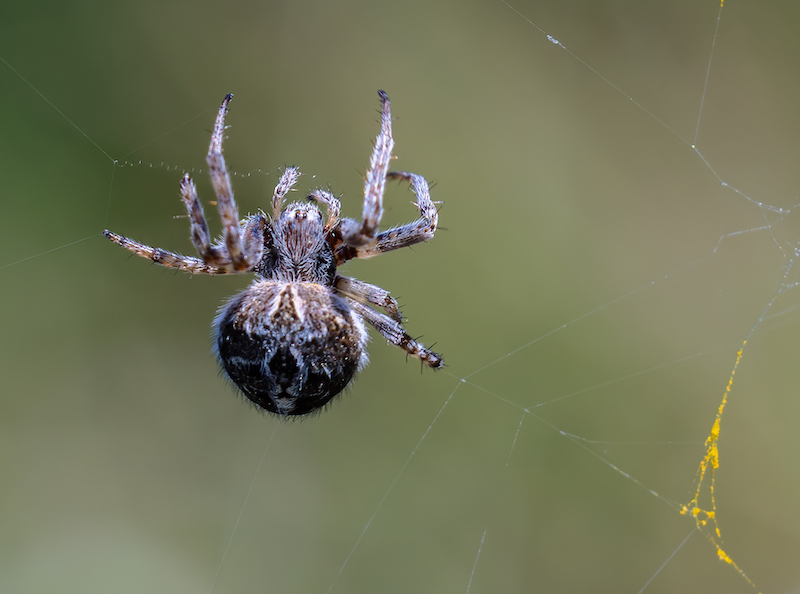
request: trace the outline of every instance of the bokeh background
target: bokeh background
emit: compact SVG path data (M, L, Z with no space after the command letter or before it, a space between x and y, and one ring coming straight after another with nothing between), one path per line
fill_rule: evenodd
M754 592L675 507L691 498L697 465L741 342L752 330L724 418L716 496L724 548L763 592L798 592L800 537L798 446L798 289L784 292L758 322L784 280L795 281L798 212L773 213L757 202L789 209L798 202L799 9L797 3L725 3L706 94L703 90L719 11L716 2L545 2L488 0L297 2L6 2L0 10L0 321L0 592L364 592L640 592ZM445 354L448 369L432 374L374 335L369 366L346 394L315 418L286 423L258 414L221 381L209 348L208 328L218 304L249 282L247 278L190 278L130 257L100 236L104 227L170 250L192 252L177 190L182 171L195 171L202 199L214 200L201 170L218 101L233 91L226 150L242 212L265 207L281 166L298 165L305 174L298 189L331 186L349 217L360 214L363 172L377 131L379 87L393 99L397 165L432 180L442 228L430 244L347 266L345 273L384 287L400 299L409 331ZM407 189L392 184L386 198L386 225L415 217Z

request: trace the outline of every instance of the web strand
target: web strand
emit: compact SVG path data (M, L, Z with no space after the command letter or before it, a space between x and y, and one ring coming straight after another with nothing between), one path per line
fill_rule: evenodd
M731 523L724 520L726 509L722 504L733 490L718 480L724 472L740 470L726 458L726 465L720 463L721 455L732 442L723 440L737 438L733 424L722 421L756 399L771 396L771 394L755 394L748 391L748 360L757 362L760 339L767 336L767 330L783 329L797 321L796 289L800 286L797 258L800 252L800 239L790 229L796 224L796 206L800 203L796 197L782 205L772 194L751 191L751 187L736 187L735 178L730 176L730 163L717 155L709 144L718 139L708 129L715 116L725 115L711 100L715 96L713 92L721 71L718 70L720 61L725 61L727 51L722 38L734 15L730 6L723 23L721 1L709 45L704 36L704 56L698 56L698 62L706 61L699 106L696 112L696 123L692 117L686 118L689 129L694 122L694 132L689 142L677 130L681 129L667 111L656 108L647 101L634 98L640 94L635 91L632 94L622 89L634 87L614 81L614 78L593 65L599 63L586 50L573 51L579 45L569 39L569 33L549 33L523 12L505 0L493 5L508 18L521 19L534 30L540 47L546 47L543 60L547 61L547 56L566 55L582 68L575 68L588 78L596 78L614 92L609 94L635 109L628 111L645 114L649 119L647 123L656 132L635 141L646 150L651 141L667 137L679 150L672 149L680 157L687 156L717 186L725 202L721 202L714 223L730 219L730 224L714 228L710 235L703 225L710 225L707 218L697 223L706 243L702 248L695 248L689 256L677 264L654 263L643 283L641 277L623 276L624 272L608 272L608 282L619 288L611 297L585 279L576 283L589 293L599 290L567 314L549 317L544 305L545 300L539 301L539 292L546 295L549 288L536 277L528 290L527 285L514 285L511 278L504 292L486 293L490 297L483 300L481 310L472 312L472 318L460 320L461 326L448 327L449 335L445 339L455 342L472 340L474 327L480 325L488 316L497 315L498 319L491 327L493 332L471 346L477 355L470 365L464 365L463 361L447 360L452 366L432 377L423 376L427 385L444 386L439 393L445 402L436 410L436 401L409 442L403 444L396 473L393 465L386 481L375 488L374 483L368 484L375 491L368 498L344 547L330 536L319 548L324 548L333 560L325 557L326 564L309 554L329 594L344 589L344 576L350 573L370 573L363 559L374 552L368 549L366 537L381 529L376 519L394 516L393 514L409 514L404 519L410 523L414 514L410 505L398 512L390 496L411 482L411 470L420 470L426 482L421 482L418 489L425 497L420 497L426 503L418 509L431 512L435 524L450 511L450 504L455 508L462 493L457 493L447 502L448 509L436 507L424 498L438 496L437 490L446 488L446 480L453 478L446 472L453 469L445 468L444 471L434 465L446 455L443 436L450 438L462 455L459 466L482 465L485 481L491 481L492 472L502 472L519 479L519 484L504 486L486 498L490 505L482 505L484 517L463 515L460 524L469 525L466 549L469 552L460 554L463 567L457 578L455 588L463 588L466 580L466 591L471 592L478 586L477 575L482 579L494 566L502 567L505 560L497 561L497 548L509 554L522 554L509 545L513 542L513 529L505 532L499 521L487 521L491 514L506 511L501 509L506 499L511 499L514 489L531 489L524 506L516 511L520 525L531 530L535 523L524 524L526 516L536 516L537 522L544 524L552 511L541 505L542 494L537 492L543 468L551 464L570 479L564 481L565 496L577 500L582 494L578 492L592 486L596 477L575 476L578 472L568 464L552 455L548 449L564 444L566 450L577 452L579 462L590 461L588 472L594 467L612 477L612 483L623 485L619 492L614 492L612 500L629 491L642 500L655 503L653 507L664 509L682 532L671 540L670 549L678 540L683 539L673 550L663 552L657 562L648 565L648 572L659 566L639 590L643 592L652 587L656 579L665 579L665 570L682 562L679 553L684 551L696 531L702 532L710 546L704 542L698 544L708 553L709 563L717 563L716 558L725 564L717 564L745 587L755 590L762 585L763 578L758 578L758 560L738 552L743 548L731 533L724 534L718 516L723 515L723 526L729 532ZM742 324L741 314L732 315L725 329L735 335L720 334L718 341L697 345L687 336L679 352L657 350L662 337L654 333L640 336L628 328L640 323L640 318L664 316L676 313L670 310L669 299L685 287L691 287L692 280L701 277L709 271L719 274L724 281L746 281L759 284L762 292L756 305ZM705 387L694 394L691 406L682 408L676 403L669 409L665 404L665 417L674 416L706 417L711 409L708 403L710 400L716 410L703 422L702 435L653 436L652 440L639 439L639 434L629 438L624 432L627 429L608 424L598 432L591 423L592 412L604 406L622 423L626 416L640 414L632 397L617 408L617 401L612 399L639 389L640 401L666 401L684 397L661 388L670 387L661 378L689 373L688 368L701 368L710 375L719 376L717 389ZM195 115L126 153L122 159L111 157L112 150L103 147L65 114L69 109L62 110L1 57L0 62L29 89L31 96L42 100L46 106L41 109L53 109L86 143L89 152L96 152L95 159L111 161L105 214L98 205L93 214L102 215L106 222L119 206L115 193L124 183L119 178L132 169L144 178L152 168L176 173L190 171L201 176L204 172L202 167L195 168L160 157L143 157L142 161L128 160L134 154L154 146L154 143L197 121L205 112ZM535 228L537 233L547 233L546 226L559 227L558 217L546 211L552 204L573 201L569 207L579 211L586 203L579 202L582 197L569 196L561 191L548 194L549 188L538 187L516 202L516 196L493 190L490 194L492 208L503 201L513 204L514 210L504 209L503 216L512 219L528 217L529 202L534 206L530 208L536 214L530 228L525 228L531 235L536 235L531 229ZM265 476L264 462L271 448L286 438L290 431L280 432L276 440L276 431L273 426L257 468L254 471L232 529L227 534L227 540L214 577L212 592L222 587L222 577L228 578L230 563L235 560L233 544L242 537L242 519L247 508L252 505L255 481ZM622 344L622 338L610 336L600 349L587 338L579 338L578 341L586 340L588 355L581 350L585 345L573 343L572 333L594 323L603 328L602 322L613 315L617 315L604 331L629 333L632 340L642 340L638 346L642 359L632 359L618 369L608 369L606 352ZM699 464L694 456L690 464L683 461L687 484L671 478L668 483L653 480L645 446L655 446L660 455L674 452L674 446L694 446L696 450L703 450ZM319 445L312 438L290 454L293 465L299 459L307 472L298 473L312 478L313 486L302 485L321 494L311 513L320 530L329 521L335 523L325 515L324 497L331 497L326 488L332 492L337 488L324 481L325 472L332 472L321 463L315 467L315 456L302 450ZM365 402L387 397L395 386L388 385L394 381L388 370L380 367L366 371L354 393L347 396L363 406ZM7 252L10 263L0 265L4 273L17 273L28 268L34 268L61 250L69 252L70 248L99 236L99 232L48 248L32 255L12 251ZM563 383L553 382L540 360L552 350L577 366L586 366L594 375L587 373L588 379L574 384L565 376ZM462 213L474 208L479 209L481 227L491 223L495 211L483 203L471 204L470 196L455 195L446 197L446 208L442 212L443 221L447 214L455 221ZM459 269L459 274L470 275L474 292L484 290L489 278L495 278L488 266L482 271L480 254L470 254L469 268ZM517 300L531 303L528 319L518 319L514 328L506 327L495 312L513 306ZM142 298L123 295L122 286L105 298L110 302L119 298L125 304L119 307L119 317L126 316L134 306L143 310L159 308L142 302ZM533 277L531 261L556 259L555 248L552 253L528 253L522 265L515 260L515 267L525 266L523 273ZM444 317L452 305L453 309L459 311L457 301L468 298L467 294L458 297L449 296L447 301L437 299L429 305ZM753 258L761 269L777 271L771 280L745 278L749 269L744 266ZM413 389L403 392L402 413L414 418L419 405ZM152 339L153 354L129 365L136 376L137 365L144 367L143 360L158 369L155 352L158 351L157 340L164 340L161 334ZM636 418L632 424L637 429L659 428L662 419L655 415ZM422 547L439 537L434 528L430 532L421 532L413 542ZM285 561L268 559L265 553L264 566L247 569L255 574L261 570L272 570ZM314 437L331 449L338 447L340 438L343 443L347 436L333 438L315 434ZM466 411L472 406L479 410L480 422L468 426ZM577 509L569 508L564 517L558 519L567 526L580 516ZM630 212L631 219L621 220L621 216L612 222L621 226L645 224L635 220L638 213ZM180 353L169 353L173 359L171 373L178 375L182 371ZM166 398L178 403L183 387L164 390ZM489 434L490 427L501 426L500 437L494 445L483 433ZM164 309L174 296L164 289L156 297ZM106 337L116 351L126 349L120 336ZM261 168L244 168L245 173L231 173L240 180L261 171ZM699 206L703 200L711 200L706 194L706 188L692 188L698 192L694 198ZM618 451L639 455L644 461L619 460ZM731 289L721 282L709 282L705 289L713 288L721 293ZM709 295L698 297L697 310L714 303ZM47 320L48 309L37 302L44 297L36 295L37 313ZM675 247L687 240L682 230L675 226ZM234 435L231 441L246 441L249 437L261 443L264 435L259 434L256 439L244 434ZM392 429L399 431L404 421L401 413L392 419ZM721 372L707 363L712 359L725 358ZM445 194L452 182L444 176L437 189ZM607 254L585 254L587 260L596 260L600 266ZM469 228L468 225L452 225L452 235L457 236ZM598 195L591 198L598 202L609 198L600 192L606 187L597 182ZM402 536L405 528L399 521L400 528L386 540L394 542L394 538ZM492 244L496 237L481 244L481 250L497 250ZM737 266L733 273L722 267L722 262L732 261ZM503 233L519 229L512 220L503 227ZM768 256L755 253L754 246L764 244ZM516 169L502 177L519 177L527 174ZM558 489L562 484L550 476L549 489ZM292 558L281 569L296 573ZM352 463L376 464L368 455ZM492 457L484 451L493 445L501 452ZM382 341L373 340L372 352L380 352ZM549 541L558 542L558 531L549 533ZM681 176L685 172L676 165L672 175ZM120 397L114 394L104 394L104 402ZM373 442L361 445L366 453L375 445ZM289 485L288 492L300 493L300 487ZM261 536L265 542L271 542L273 535L264 533ZM646 356L652 353L665 353L655 360ZM179 310L189 303L180 302L171 309ZM279 483L285 475L267 476ZM376 375L384 383L368 384ZM274 501L261 507L275 511ZM567 376L573 368L565 365L562 374ZM516 258L519 254L503 254L503 259ZM365 485L349 485L348 488L357 491ZM690 527L690 532L684 539L682 527ZM509 345L504 340L511 335L516 342ZM404 114L407 123L418 115ZM475 544L481 528L484 530L475 551ZM648 195L641 196L642 203L654 199ZM484 131L470 128L471 134L480 135ZM566 53L551 52L551 44ZM491 158L481 152L481 164ZM503 375L510 369L514 372L513 379ZM453 99L449 109L459 106L458 100ZM69 264L77 268L82 267L77 259ZM369 468L361 478L366 483L369 477ZM65 374L63 385L74 379ZM219 389L221 399L231 395ZM598 220L597 225L609 225L607 220ZM109 375L105 369L98 371L98 376ZM693 471L696 480L689 493ZM528 292L517 291L516 287L525 286ZM639 587L646 575L637 581L634 589ZM420 328L433 336L434 329ZM292 501L281 501L281 505L292 506ZM165 188L167 197L176 189ZM561 277L569 281L570 270ZM410 289L406 301L413 303ZM535 530L548 529L536 523ZM307 543L310 552L317 543ZM533 538L519 540L528 545ZM419 253L415 264L424 261ZM633 278L638 279L631 284L622 284ZM432 161L430 169L435 174L436 167ZM676 137L683 145L679 145L671 140ZM585 163L576 161L576 170ZM646 520L655 519L649 511ZM355 432L364 428L351 428L348 431ZM146 423L146 420L136 418L137 423ZM689 102L696 102L697 92ZM740 220L739 210L746 212ZM213 365L213 361L204 361L205 365ZM729 129L740 126L736 121ZM63 318L72 317L71 310ZM529 486L523 479L528 479L533 487ZM664 164L666 170L674 164ZM599 502L600 492L593 503ZM321 419L313 419L309 423L315 423ZM27 347L25 340L18 343ZM539 194L545 195L539 203ZM780 274L780 283L774 284ZM788 405L780 411L789 411ZM378 436L382 442L387 436ZM702 139L703 150L698 147ZM456 428L448 426L450 420ZM408 574L417 568L407 569ZM586 131L587 138L593 131ZM619 171L613 174L623 177ZM488 201L484 195L480 201ZM535 161L531 156L529 165ZM591 366L597 362L598 369ZM495 179L501 177L494 172ZM200 281L192 280L196 286ZM746 574L744 568L753 573ZM585 534L590 531L584 526ZM185 228L179 232L185 235ZM646 386L646 388L636 388L635 386ZM644 244L649 238L643 237ZM641 306L651 305L652 309ZM640 170L638 173L651 173ZM444 477L437 476L440 471Z

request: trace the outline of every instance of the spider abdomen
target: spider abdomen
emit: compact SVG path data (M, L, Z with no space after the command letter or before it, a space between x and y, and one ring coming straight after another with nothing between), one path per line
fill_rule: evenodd
M303 415L318 409L344 389L353 377L367 362L366 345L368 335L361 319L330 287L316 283L263 280L254 283L225 304L214 322L215 348L223 371L251 401L270 412L282 415Z

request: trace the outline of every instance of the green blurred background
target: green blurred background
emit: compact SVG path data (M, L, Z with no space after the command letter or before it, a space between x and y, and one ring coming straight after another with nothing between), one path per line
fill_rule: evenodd
M6 2L0 10L0 171L0 303L3 313L0 346L0 592L210 592L224 557L214 592L466 592L514 592L639 592L693 529L673 505L689 501L698 462L739 346L777 292L799 239L798 216L767 213L755 200L787 208L798 202L799 62L797 2L725 4L696 144L729 190L692 149L719 6L712 2L511 2L515 8L568 48L562 49L501 1L297 2ZM377 129L379 87L393 99L397 165L434 181L442 228L432 243L347 266L345 273L386 288L401 300L409 331L445 354L448 369L432 374L374 336L370 364L347 394L316 418L286 424L258 414L221 381L209 348L209 325L220 302L249 282L247 278L190 278L128 256L99 235L106 227L155 246L192 252L177 190L182 170L201 170L215 111L225 93L234 92L226 150L242 212L266 206L280 166L297 164L305 174L298 189L330 185L350 217L361 213L361 179ZM798 389L797 289L780 296L747 345L723 423L716 503L725 549L765 593L800 588ZM692 535L649 585L645 592L753 592L700 533ZM386 225L415 217L408 190L393 184L386 198ZM198 172L200 198L213 200L209 182Z

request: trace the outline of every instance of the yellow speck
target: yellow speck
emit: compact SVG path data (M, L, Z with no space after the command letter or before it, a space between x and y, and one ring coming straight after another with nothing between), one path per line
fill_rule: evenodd
M721 547L722 537L716 518L715 475L719 465L719 454L718 443L721 431L721 420L733 385L735 373L742 358L744 348L748 341L744 341L736 354L736 358L727 383L723 392L721 401L713 424L705 443L706 451L698 466L696 478L696 486L693 498L689 503L681 506L679 510L682 515L692 515L697 526L716 549L719 559L732 566L739 575L749 584L755 588L754 584L744 572ZM703 493L707 493L710 500L710 507L708 511L699 507L699 501Z

